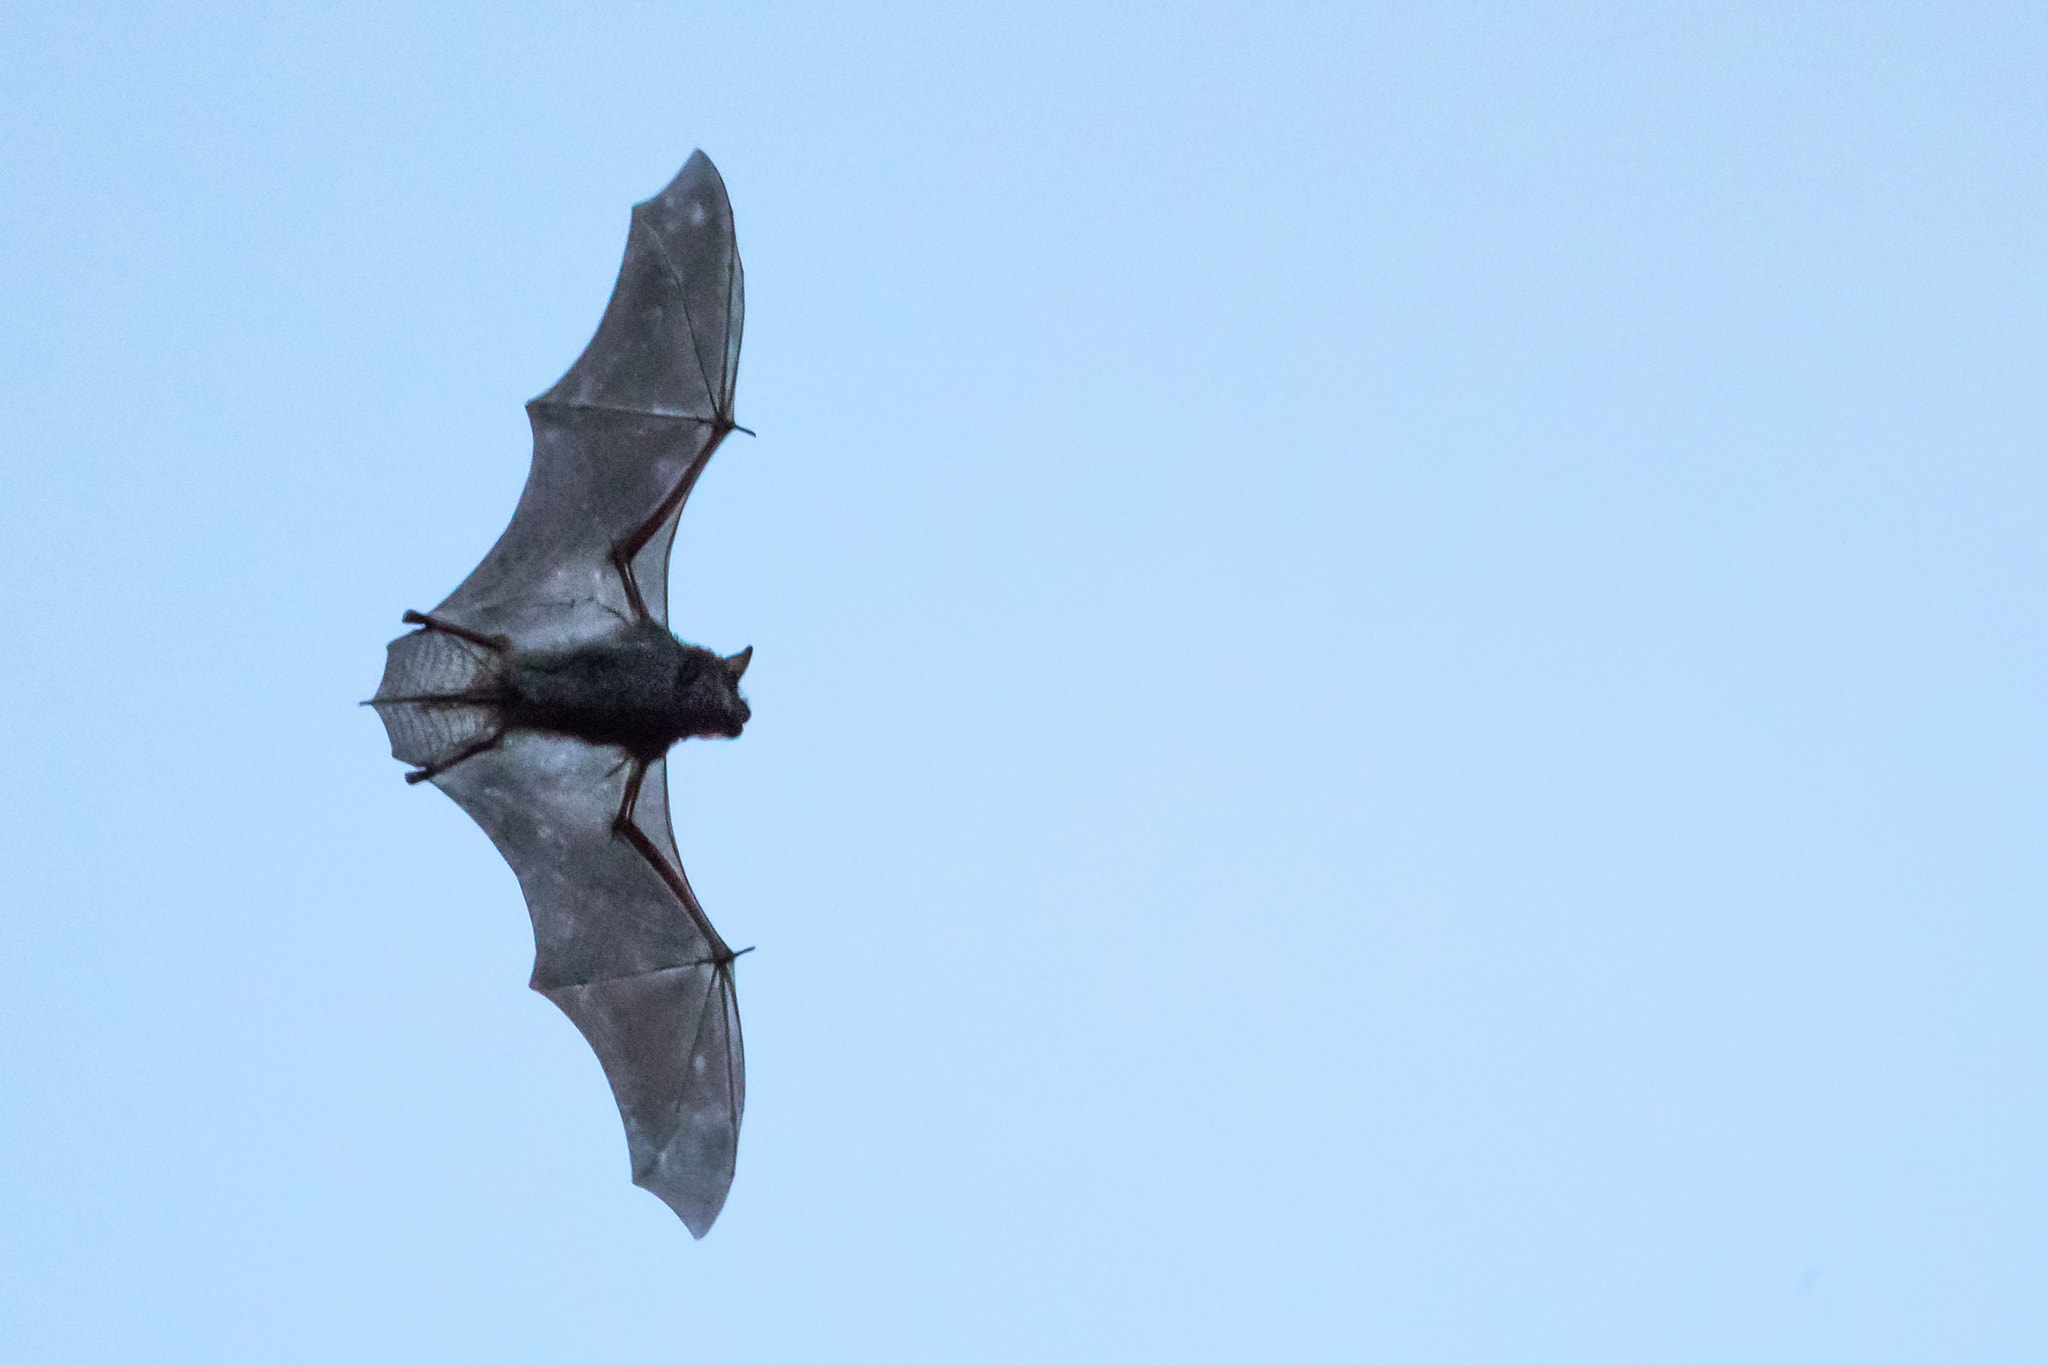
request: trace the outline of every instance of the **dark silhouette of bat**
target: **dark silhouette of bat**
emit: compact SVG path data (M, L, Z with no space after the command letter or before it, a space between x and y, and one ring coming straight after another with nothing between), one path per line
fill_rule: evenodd
M567 1013L599 1056L624 1120L635 1183L659 1195L700 1239L722 1209L732 1177L744 1099L743 1053L730 949L712 926L683 873L668 814L665 753L683 737L738 737L751 712L737 689L753 649L726 657L681 641L667 629L667 561L683 504L712 454L730 431L743 315L742 273L726 191L714 165L699 150L660 194L635 207L620 276L593 340L560 382L527 405L534 441L532 468L510 525L475 570L433 613L405 612L416 630L393 641L375 699L396 758L417 765L408 782L433 781L483 827L518 876L536 933L533 986Z

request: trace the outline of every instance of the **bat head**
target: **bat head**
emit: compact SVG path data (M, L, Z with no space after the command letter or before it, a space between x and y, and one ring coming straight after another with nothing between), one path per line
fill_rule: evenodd
M751 715L750 707L740 694L738 684L751 658L752 646L735 655L724 657L695 646L685 646L678 667L675 684L677 710L687 721L686 737L709 738L737 738Z

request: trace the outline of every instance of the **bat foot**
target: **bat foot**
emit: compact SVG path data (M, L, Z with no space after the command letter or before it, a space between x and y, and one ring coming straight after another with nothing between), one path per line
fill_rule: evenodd
M452 636L500 653L508 652L511 648L511 637L503 635L490 636L442 621L430 615L413 610L407 610L401 616L402 623L419 626L424 629Z
M493 733L469 745L443 761L432 763L405 774L407 784L415 784L435 778L458 764L495 749L503 742L507 731L501 728Z

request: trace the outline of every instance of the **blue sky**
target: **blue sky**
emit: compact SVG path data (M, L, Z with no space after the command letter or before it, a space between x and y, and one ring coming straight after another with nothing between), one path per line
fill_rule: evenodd
M2044 857L2048 20L2035 6L1776 5L888 6L16 6L0 54L0 395L9 418L0 551L8 737L0 996L0 1323L24 1360L586 1359L651 1350L725 1361L1362 1360L1628 1362L2017 1360L2048 1341L2048 857ZM739 420L686 511L672 578L678 632L724 651L755 645L748 735L671 759L688 871L741 963L751 1100L730 1204L704 1243L630 1183L617 1117L588 1048L526 981L532 942L512 875L451 802L403 783L365 698L402 610L439 601L493 541L525 477L525 400L555 382L596 326L636 202L702 145L725 174L749 276Z

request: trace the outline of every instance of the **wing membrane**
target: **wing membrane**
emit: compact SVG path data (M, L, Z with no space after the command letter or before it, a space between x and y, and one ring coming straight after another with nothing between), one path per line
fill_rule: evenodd
M537 944L532 986L557 1004L583 1032L606 1071L625 1126L635 1182L657 1193L700 1238L721 1209L730 1184L744 1102L744 1060L730 957L652 863L612 828L630 768L620 751L563 737L515 731L497 748L460 763L433 779L481 825L511 865L526 897ZM665 762L649 766L634 821L680 873L665 797Z
M667 552L688 488L731 422L744 308L744 285L725 188L715 168L700 150L659 195L636 206L618 281L595 336L562 380L527 406L535 441L532 469L510 526L477 568L432 614L481 633L509 635L520 648L563 648L612 630L630 605L612 560L613 549L673 498L666 521L634 559L634 573L650 615L665 622Z

